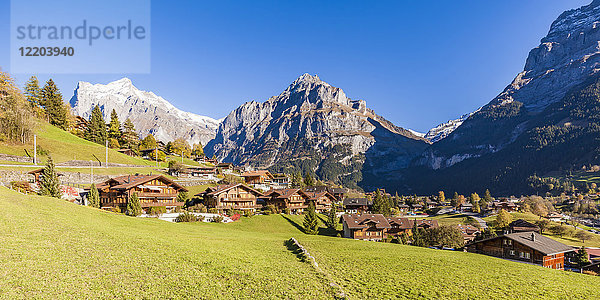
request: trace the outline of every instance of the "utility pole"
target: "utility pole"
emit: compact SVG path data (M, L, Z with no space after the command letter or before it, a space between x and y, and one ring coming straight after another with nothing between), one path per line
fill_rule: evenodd
M183 165L183 148L181 151L181 161Z
M108 139L106 140L105 153L105 167L108 168Z
M157 146L155 149L155 155L156 167L158 167L158 157Z
M93 161L90 161L91 173L90 185L91 184L93 184Z
M37 135L34 134L34 162L33 160L34 165L37 165Z

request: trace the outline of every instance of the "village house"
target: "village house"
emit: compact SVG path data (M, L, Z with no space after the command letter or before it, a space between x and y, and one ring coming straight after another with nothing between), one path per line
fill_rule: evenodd
M186 175L189 177L195 177L206 180L217 180L216 176L218 171L216 167L189 167L184 169L181 173Z
M108 180L96 186L99 192L100 200L100 204L102 208L119 207L121 211L125 210L130 197L135 193L138 196L142 209L147 209L151 207L165 207L168 209L184 205L185 203L176 201L179 193L187 190L187 189L162 175L140 175L136 174L116 177Z
M43 177L43 173L44 169L43 168L39 169L33 170L27 173L30 174L34 176L34 183L39 184L41 181ZM61 173L57 173L58 177L63 176L65 175Z
M208 208L215 208L220 211L229 209L244 210L249 210L254 211L262 206L257 204L257 198L263 196L262 193L242 183L237 184L221 185L214 187L208 187L205 191L194 195L202 198L204 205Z
M370 212L372 207L373 203L370 199L366 198L347 198L343 200L343 205L346 213L351 214L361 214Z
M288 188L290 183L290 180L288 176L284 174L273 174L273 178L271 182L271 187L275 189L282 188Z
M344 238L348 238L361 240L380 241L387 238L387 232L391 227L386 218L380 214L365 214L361 215L351 214L342 214L343 232Z
M308 202L309 196L300 189L296 188L297 189L273 189L265 193L261 199L263 199L265 205L272 205L280 211L288 209L291 214L298 214L303 212L308 206Z
M389 229L388 230L388 235L392 236L397 237L403 234L408 234L408 235L412 234L412 229L414 225L414 221L407 218L391 217L387 217L389 218L386 218L391 228Z
M535 232L516 232L500 236L473 242L467 246L467 251L501 258L525 262L542 266L548 268L563 270L565 262L565 253L575 250L570 246L566 245Z
M306 187L304 191L311 192L321 193L326 191L333 195L336 199L335 203L336 202L340 202L343 201L347 192L347 189L343 188L337 188L329 187L324 185L320 185L318 186L314 186Z
M133 157L137 156L135 152L131 149L118 149L117 151L123 154Z
M465 243L467 243L473 241L480 232L479 228L476 227L472 225L468 225L458 224L457 227L460 231L463 236Z
M503 209L508 212L514 212L518 210L518 205L515 203L511 201L505 200L507 201L495 201L490 204L491 206L491 210L496 213L502 210Z
M320 213L325 213L329 211L334 203L337 201L337 198L328 191L318 192L307 192L303 192L309 197L309 201L313 202L315 205L316 211Z
M553 213L548 214L546 218L550 221L554 222L558 222L559 223L564 221L564 216L561 214L555 212L551 212Z
M410 210L410 206L409 206L405 204L399 204L397 207L397 208L400 212L405 213L409 211Z
M510 223L508 227L508 233L523 232L535 232L540 233L540 228L536 225L532 223L526 221L522 219L518 219Z
M462 212L472 212L473 210L473 205L471 203L467 202L464 203L459 206L459 211Z

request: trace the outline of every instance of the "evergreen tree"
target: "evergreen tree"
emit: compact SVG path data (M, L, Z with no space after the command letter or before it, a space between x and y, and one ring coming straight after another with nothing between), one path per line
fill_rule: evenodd
M329 229L331 229L335 230L337 227L337 223L336 212L335 207L332 207L328 212L327 216L327 220L326 224Z
M313 202L311 201L308 206L307 213L305 214L303 223L304 231L306 234L315 235L318 233L318 219L317 215L315 211L315 206Z
M27 99L31 106L32 107L41 107L42 95L42 91L39 85L39 82L36 76L31 76L29 80L26 82L25 89L25 94Z
M298 170L298 172L292 175L292 180L291 184L293 188L303 188L304 186L304 182L301 174Z
M198 143L193 145L192 154L193 157L201 157L205 156L203 149L203 147L201 143Z
M121 130L121 125L116 112L114 108L111 113L111 119L108 128L108 138L112 138L117 140L121 138L123 134Z
M473 205L476 205L474 204L479 203L480 199L479 195L476 193L472 193L469 198L470 203Z
M129 198L128 200L127 207L127 215L132 216L138 216L142 214L141 204L137 195L137 193L133 193Z
M52 79L49 79L46 83L42 90L42 99L41 103L46 112L48 119L49 123L62 129L65 130L69 127L68 120L68 109L64 103L62 95Z
M182 202L187 203L189 199L189 196L187 192L186 191L182 191L178 193L176 200L178 202Z
M315 180L312 175L308 172L306 172L304 178L304 184L307 186L314 186L315 184Z
M44 196L48 196L57 198L61 198L62 194L60 187L58 176L55 169L55 166L51 157L52 156L48 156L48 159L45 167L41 175L40 182L40 194Z
M389 202L381 193L379 189L375 191L375 195L373 201L373 205L372 209L373 213L378 214L382 214L387 217L391 216L391 208L389 204Z
M107 139L107 135L106 124L103 117L102 112L99 106L95 106L92 111L90 118L86 136L87 139L93 142L104 145Z
M140 147L142 150L146 150L155 149L158 147L158 144L156 140L152 134L148 134L141 142Z
M486 189L483 200L487 204L491 203L493 200L493 199L489 190L490 189Z
M95 208L99 208L100 206L100 202L98 189L96 188L95 184L92 184L90 188L90 190L88 194L88 206L94 207Z
M581 246L579 250L576 252L575 257L575 262L579 268L581 268L589 264L588 255L586 248L583 246Z
M122 145L130 149L133 149L137 147L139 140L138 136L135 129L134 125L130 119L128 118L125 122L123 126Z
M444 202L445 200L445 196L444 191L439 191L438 194L438 201L440 202Z

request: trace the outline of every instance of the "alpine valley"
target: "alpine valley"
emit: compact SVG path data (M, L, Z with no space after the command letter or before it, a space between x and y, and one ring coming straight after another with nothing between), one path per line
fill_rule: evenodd
M105 85L96 85L80 82L71 101L74 113L87 118L94 105L100 105L106 118L114 107L121 118L131 118L141 135L152 133L165 142L181 136L191 142L203 142L207 156L215 155L221 161L267 169L290 174L310 172L315 174L319 179L366 190L382 187L391 192L426 194L444 190L448 192L482 192L487 188L498 194L525 193L530 187L532 176L568 172L592 164L600 164L600 0L595 0L589 5L565 12L551 25L549 32L529 54L523 71L495 98L480 109L438 126L424 135L396 126L368 108L365 101L349 99L342 90L323 81L316 75L303 74L280 94L262 102L246 102L220 121L180 111L163 99L151 93L137 90L127 78Z

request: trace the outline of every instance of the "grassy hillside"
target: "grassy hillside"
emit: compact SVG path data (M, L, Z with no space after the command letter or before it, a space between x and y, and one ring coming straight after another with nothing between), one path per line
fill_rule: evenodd
M37 122L35 132L37 135L37 143L40 148L49 152L57 163L72 160L96 161L94 155L103 162L105 158L105 147L101 145L85 140L44 122ZM109 148L109 162L114 163L155 166L154 162L128 156ZM26 156L25 148L31 156L33 153L33 141L28 145L12 145L0 144L0 153L12 155ZM45 160L46 156L41 156L41 160Z
M303 235L297 227L302 217L257 216L232 224L175 224L153 219L131 218L48 198L22 195L0 187L0 298L134 297L139 298L277 298L303 299L333 298L339 290L331 284L338 285L352 299L377 298L568 298L591 299L600 297L600 278L553 270L474 254L434 250L399 245L357 241L332 237ZM302 261L286 247L285 240L295 236L315 257L324 273L317 272L307 263Z

